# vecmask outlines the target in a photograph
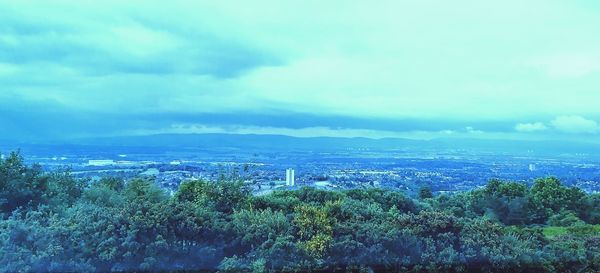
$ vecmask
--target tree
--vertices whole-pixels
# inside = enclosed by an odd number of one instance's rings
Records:
[[[306,205],[302,205],[295,208],[294,223],[298,230],[298,236],[300,240],[300,246],[311,256],[317,258],[321,258],[329,248],[332,239],[333,223],[326,210],[322,207],[317,207]]]
[[[571,211],[566,210],[562,210],[557,214],[550,216],[547,222],[548,225],[553,226],[568,227],[570,226],[583,225],[585,224],[576,214]]]
[[[268,209],[259,211],[255,210],[243,210],[236,212],[232,215],[232,226],[236,233],[241,238],[242,244],[248,246],[258,246],[270,239],[291,234],[291,227],[290,222],[286,216],[281,212],[273,212],[269,207]]]
[[[597,272],[600,268],[600,241],[596,224],[599,217],[599,195],[589,195],[577,188],[561,186],[558,180],[549,177],[536,181],[531,190],[521,183],[492,180],[486,187],[468,192],[427,198],[427,202],[418,202],[397,191],[382,189],[362,189],[331,191],[306,188],[294,191],[278,191],[262,196],[252,196],[242,182],[234,178],[223,178],[217,181],[191,181],[183,183],[175,195],[171,197],[152,180],[137,178],[127,181],[107,177],[87,186],[66,171],[43,172],[35,166],[27,166],[17,154],[0,163],[1,195],[4,215],[0,220],[0,272],[29,271],[44,272],[135,271],[266,272],[578,272]],[[541,217],[528,219],[529,212]],[[17,203],[9,207],[6,200]]]
[[[54,172],[48,175],[48,182],[46,191],[44,193],[44,198],[46,198],[51,207],[67,207],[75,203],[80,198],[83,193],[85,185],[85,181],[73,177],[68,170]]]
[[[586,205],[585,209],[586,213],[584,217],[584,218],[588,223],[593,224],[600,224],[600,194],[593,194],[586,197]]]
[[[419,197],[421,200],[428,199],[433,197],[433,194],[429,186],[424,186],[419,189]]]
[[[109,189],[116,191],[120,191],[124,189],[125,187],[125,182],[122,178],[116,177],[102,177],[96,184],[99,186],[108,188]]]
[[[569,188],[562,186],[560,181],[553,177],[547,177],[549,178],[537,179],[535,182],[530,191],[530,206],[532,210],[532,219],[534,222],[541,223],[545,222],[551,215],[564,209],[568,210],[577,211],[579,215],[583,215],[587,212],[581,210],[585,207],[585,193],[576,188]]]
[[[5,160],[0,159],[0,213],[9,214],[15,209],[20,207],[29,208],[35,207],[45,201],[45,193],[48,187],[48,176],[43,174],[41,167],[38,165],[26,166],[22,156],[17,152],[12,152]]]
[[[475,215],[483,215],[488,218],[497,220],[507,225],[524,224],[528,222],[529,202],[528,190],[526,185],[522,183],[511,182],[507,182],[496,179],[492,179],[488,183],[485,188],[472,191],[459,197],[465,199],[468,209]]]
[[[244,185],[243,181],[237,180],[226,180],[226,178],[221,178],[220,180],[213,182],[209,182],[200,180],[188,181],[181,184],[179,189],[175,195],[175,198],[180,201],[189,201],[201,206],[209,206],[218,211],[225,213],[231,213],[236,209],[248,205],[250,193],[250,190]]]

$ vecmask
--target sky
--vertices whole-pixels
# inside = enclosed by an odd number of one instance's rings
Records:
[[[83,138],[97,136],[142,135],[169,133],[216,133],[279,134],[303,137],[324,136],[427,139],[447,137],[542,140],[549,139],[594,141],[600,137],[600,2],[593,0],[523,0],[483,1],[475,0],[343,1],[50,1],[0,0],[0,139],[38,140]]]

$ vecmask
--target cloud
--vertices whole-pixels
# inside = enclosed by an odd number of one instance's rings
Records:
[[[105,111],[101,109],[73,108],[68,100],[64,101],[65,97],[45,96],[41,93],[31,97],[25,97],[14,94],[0,93],[0,122],[3,133],[1,139],[43,140],[52,140],[91,136],[102,136],[165,132],[174,133],[202,133],[202,127],[234,133],[279,133],[297,136],[307,135],[314,136],[336,135],[341,136],[359,136],[362,132],[364,137],[415,137],[429,138],[436,136],[457,136],[478,131],[471,127],[470,131],[462,130],[468,125],[462,121],[446,120],[359,118],[344,116],[310,114],[278,111],[274,113],[241,111],[227,113],[163,111],[155,112],[128,112],[126,107],[136,100],[151,107],[158,107],[141,97],[137,98],[133,95],[114,93],[113,104],[122,104],[123,111]],[[509,123],[501,122],[497,123],[484,122],[475,124],[477,127],[492,131],[502,131],[509,127]],[[102,97],[98,97],[99,103],[109,105],[111,101],[102,102]],[[23,109],[37,109],[34,111],[27,111]],[[469,122],[469,126],[474,124]]]
[[[0,62],[0,77],[3,76],[9,76],[15,74],[19,70],[17,66],[16,65],[3,63]]]
[[[560,116],[551,121],[551,123],[554,127],[556,129],[562,132],[569,133],[596,133],[600,132],[600,126],[597,122],[593,120],[587,119],[583,117],[575,115],[571,115],[567,116]]]
[[[485,133],[484,131],[475,129],[475,128],[471,126],[467,126],[465,129],[467,133],[474,134],[481,134]]]
[[[117,12],[108,19],[101,16],[95,20],[89,20],[84,17],[97,17],[102,14],[85,9],[80,10],[81,14],[64,14],[53,6],[45,7],[43,13],[12,2],[12,4],[0,4],[1,23],[4,27],[0,29],[0,62],[7,62],[23,66],[58,64],[78,70],[83,74],[101,76],[120,74],[177,74],[208,75],[221,78],[228,78],[240,75],[254,68],[265,65],[274,65],[280,62],[277,56],[261,48],[252,41],[242,40],[234,36],[221,35],[205,30],[194,29],[196,26],[177,26],[160,24],[160,16],[153,20],[139,20],[131,8],[124,7],[124,13]],[[79,5],[75,3],[67,4],[57,5],[69,9],[76,9]],[[94,7],[100,10],[111,7],[107,4]],[[30,18],[40,16],[36,21]],[[149,12],[158,8],[153,6]]]
[[[430,139],[436,137],[447,135],[445,131],[415,131],[399,132],[363,129],[347,129],[341,128],[319,127],[290,128],[282,127],[268,127],[231,125],[229,126],[211,126],[192,124],[175,124],[169,127],[155,130],[135,130],[124,133],[127,135],[140,135],[165,134],[194,134],[217,133],[239,134],[282,135],[298,137],[362,137],[378,139],[383,138],[398,138],[421,139]]]
[[[550,77],[561,78],[574,78],[586,76],[596,72],[600,70],[600,53],[592,52],[578,52],[576,53],[560,53],[550,56],[540,58],[534,62],[535,65],[545,71]]]
[[[519,132],[536,132],[548,130],[545,124],[541,122],[536,122],[534,123],[520,123],[515,126],[515,130]]]
[[[461,0],[451,2],[415,1],[354,1],[350,4],[340,1],[310,1],[300,4],[282,1],[261,1],[249,3],[186,1],[155,2],[106,0],[102,1],[65,1],[33,4],[28,1],[0,1],[0,105],[11,105],[15,97],[34,102],[36,107],[12,108],[0,121],[13,117],[11,128],[26,137],[36,129],[23,129],[28,122],[54,135],[73,134],[115,133],[127,128],[134,130],[152,130],[180,123],[201,123],[207,126],[237,125],[278,128],[323,128],[401,132],[406,131],[477,133],[543,131],[539,125],[518,122],[524,120],[547,120],[572,113],[600,114],[598,109],[600,77],[596,77],[600,43],[595,34],[600,20],[595,10],[579,2],[509,0],[501,2]],[[64,114],[46,115],[47,110],[59,106]],[[70,119],[54,130],[50,117],[54,120]],[[545,130],[543,134],[554,134],[558,130]]]
[[[501,137],[505,139],[510,139],[515,137],[509,133],[499,133],[487,135],[478,131],[476,135],[470,135],[474,132],[460,132],[449,130],[432,131],[422,130],[393,131],[385,130],[358,129],[346,128],[333,128],[325,126],[294,128],[283,127],[265,126],[227,125],[229,126],[209,126],[201,124],[174,124],[168,127],[150,130],[133,130],[124,132],[125,135],[143,135],[166,134],[194,134],[217,133],[238,134],[281,135],[300,137],[361,137],[377,139],[388,138],[397,138],[427,140],[439,138],[464,137],[483,139],[497,138]]]

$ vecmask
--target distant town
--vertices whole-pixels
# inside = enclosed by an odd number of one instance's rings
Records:
[[[128,149],[88,146],[84,147],[55,149],[37,147],[24,149],[23,154],[29,163],[38,163],[47,170],[68,170],[76,177],[94,180],[107,176],[118,176],[126,179],[141,176],[153,179],[163,188],[173,193],[183,181],[195,179],[216,180],[221,176],[234,176],[245,181],[258,196],[278,189],[308,186],[323,189],[342,189],[380,187],[396,189],[415,197],[420,187],[427,186],[436,194],[459,192],[481,187],[493,178],[530,183],[540,177],[554,176],[560,179],[567,185],[577,186],[590,193],[600,193],[600,165],[595,157],[576,154],[567,154],[556,157],[532,155],[513,155],[507,154],[495,155],[461,150],[437,152],[357,148],[339,149],[335,151],[294,150],[284,151],[267,151],[259,149],[174,149],[163,151],[148,149]],[[3,156],[9,148],[2,148]]]

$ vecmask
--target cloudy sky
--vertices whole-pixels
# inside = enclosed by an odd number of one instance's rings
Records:
[[[468,0],[352,1],[15,1],[0,1],[0,139],[62,139],[97,136],[219,132],[273,134],[300,136],[400,137],[417,138],[456,137],[533,139],[595,140],[600,136],[600,2],[593,0],[514,0],[492,1]]]

